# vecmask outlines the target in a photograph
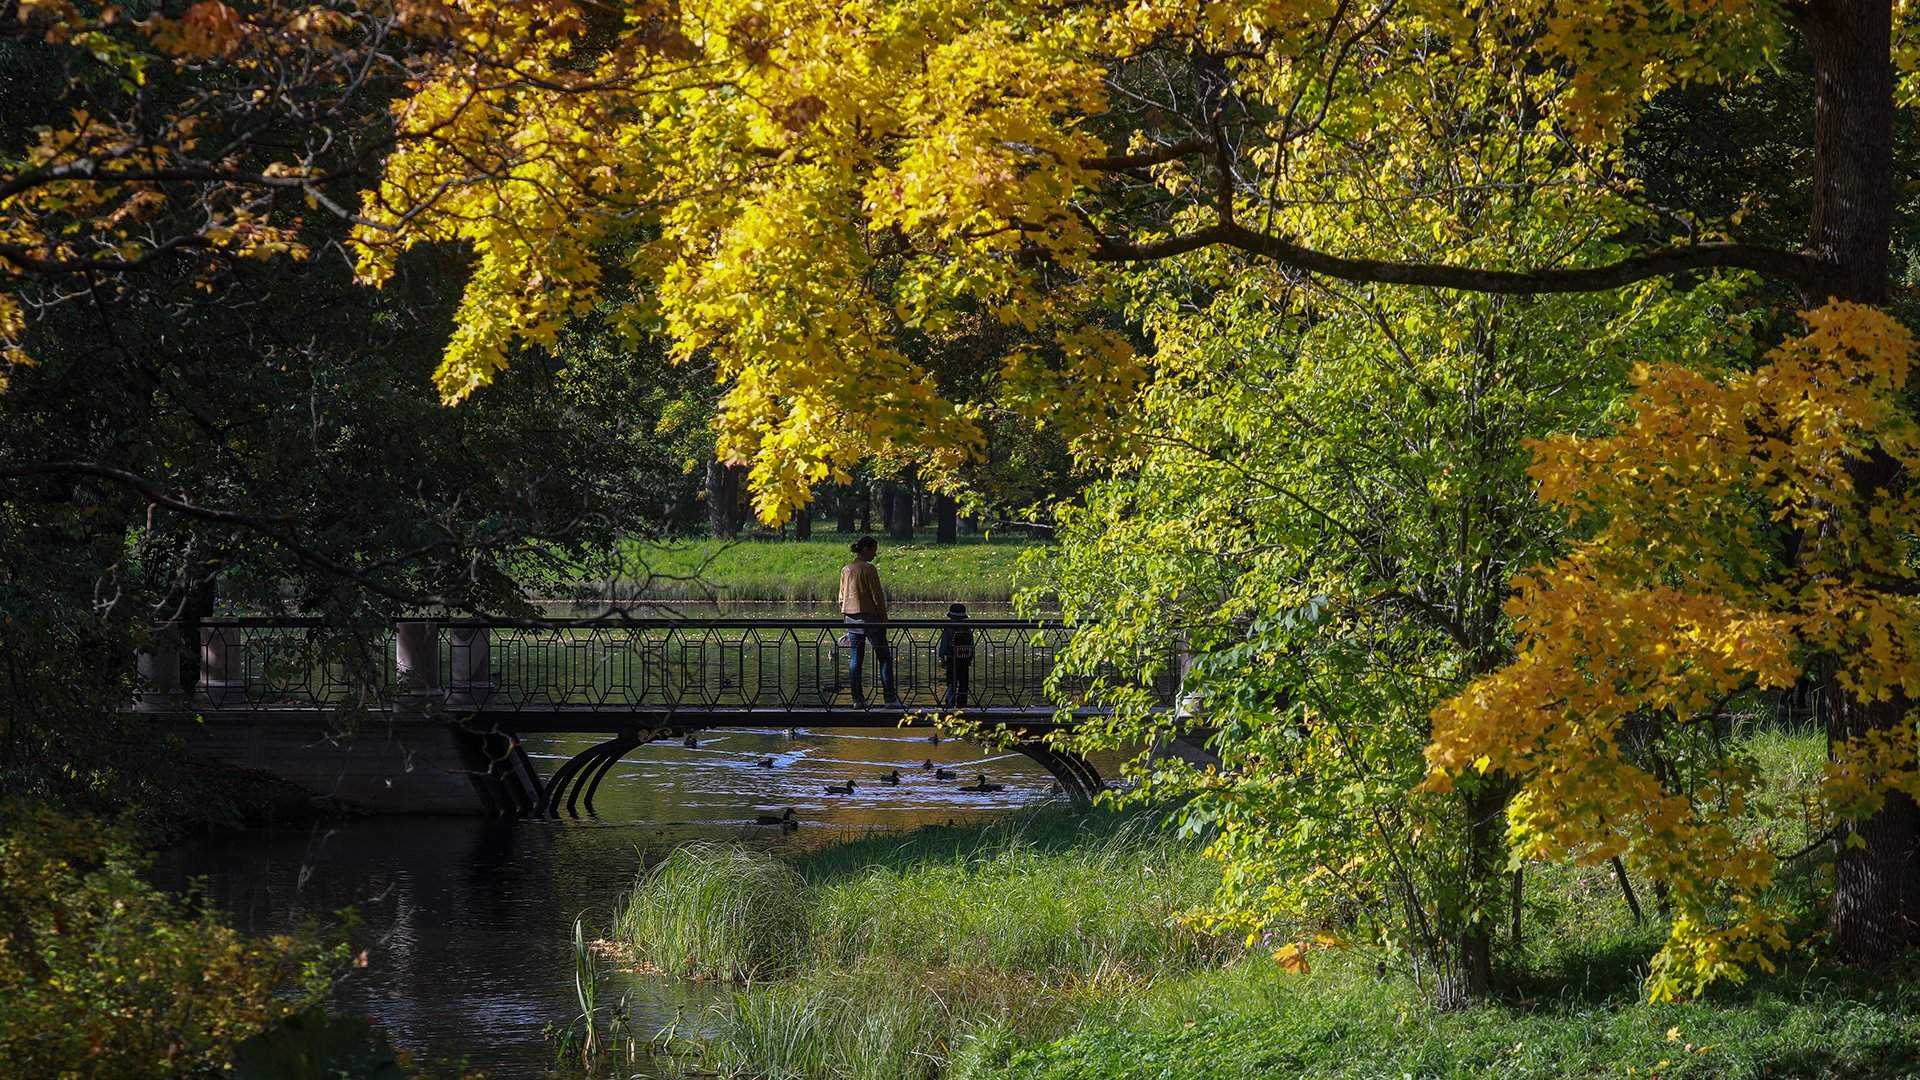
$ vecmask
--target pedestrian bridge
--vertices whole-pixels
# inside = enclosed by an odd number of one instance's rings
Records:
[[[862,665],[863,693],[856,695],[848,677],[848,624],[826,619],[642,618],[616,614],[594,619],[411,619],[357,633],[310,618],[248,618],[199,623],[197,678],[191,686],[181,683],[180,633],[164,631],[141,660],[142,690],[137,709],[178,728],[194,751],[272,772],[347,803],[382,810],[470,810],[511,817],[591,813],[594,794],[620,757],[651,741],[712,728],[889,727],[953,723],[994,733],[1052,773],[1072,798],[1089,800],[1104,784],[1091,763],[1047,744],[1046,734],[1110,712],[1093,690],[1129,673],[1109,670],[1102,678],[1066,677],[1055,668],[1074,631],[1061,623],[1013,619],[896,620],[868,629],[869,640],[883,633],[892,653],[897,702],[885,702],[872,648]],[[519,741],[532,733],[600,733],[607,737],[543,777]],[[1140,668],[1164,672],[1147,689],[1164,708],[1177,696],[1179,663],[1142,655]],[[941,639],[961,624],[972,633],[973,657],[965,669],[948,666]]]

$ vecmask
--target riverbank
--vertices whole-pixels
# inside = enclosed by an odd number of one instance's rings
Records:
[[[1779,971],[1680,1005],[1649,1005],[1642,999],[1646,960],[1664,932],[1657,919],[1636,925],[1609,872],[1540,867],[1527,874],[1528,939],[1498,998],[1460,1012],[1436,1013],[1390,954],[1363,949],[1317,949],[1291,968],[1195,929],[1180,916],[1205,899],[1218,874],[1197,851],[1139,817],[1041,810],[986,827],[928,829],[782,859],[721,844],[682,849],[644,878],[622,909],[618,933],[644,963],[695,978],[741,980],[705,1036],[680,1045],[701,1067],[734,1077],[934,1077],[1046,1080],[1421,1076],[1893,1077],[1920,1074],[1920,989],[1907,970],[1870,976],[1793,953]],[[1818,932],[1817,913],[1794,934],[1802,942]]]
[[[626,550],[628,578],[644,585],[644,599],[718,599],[804,602],[836,600],[840,568],[850,558],[848,547],[854,537],[833,534],[805,541],[696,539],[630,544]],[[882,540],[878,564],[890,597],[897,601],[1007,601],[1014,591],[1014,564],[1037,544],[1025,539],[966,536],[951,544],[937,544],[930,535],[910,541]]]
[[[1170,977],[1217,968],[1242,952],[1237,944],[1194,929],[1178,917],[1208,892],[1215,877],[1192,844],[1176,840],[1144,816],[1045,808],[987,825],[927,828],[902,836],[869,838],[786,859],[725,843],[681,847],[645,876],[616,919],[616,934],[644,966],[691,978],[727,978],[742,984],[696,1051],[705,1066],[733,1076],[882,1078],[938,1075],[1002,1037],[1064,1034],[1074,1023]]]

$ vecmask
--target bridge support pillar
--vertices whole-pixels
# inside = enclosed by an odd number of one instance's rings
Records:
[[[425,712],[439,695],[439,675],[437,626],[432,620],[404,620],[395,624],[395,707],[417,713]]]
[[[484,708],[496,688],[491,676],[490,631],[487,626],[457,625],[449,627],[451,671],[448,690],[448,708],[455,710]]]
[[[201,626],[200,635],[201,661],[198,694],[206,703],[215,706],[236,705],[245,703],[246,688],[241,628],[230,625]]]
[[[180,661],[180,631],[177,623],[167,622],[153,628],[153,640],[136,654],[136,670],[139,688],[134,709],[143,712],[170,712],[183,710],[188,704],[188,696],[182,687]]]
[[[1174,697],[1174,718],[1177,724],[1176,733],[1159,739],[1152,748],[1153,758],[1176,758],[1197,769],[1220,768],[1222,761],[1218,754],[1205,745],[1212,732],[1204,727],[1201,694],[1188,686],[1194,657],[1186,630],[1181,630],[1177,645],[1176,662],[1178,680]]]

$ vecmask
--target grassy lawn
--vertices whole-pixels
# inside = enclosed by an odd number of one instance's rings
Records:
[[[1528,936],[1496,1000],[1454,1013],[1435,1012],[1402,966],[1362,950],[1313,953],[1308,973],[1286,973],[1259,953],[1195,931],[1178,915],[1206,898],[1219,873],[1197,851],[1140,816],[1044,810],[996,824],[865,839],[788,860],[723,844],[684,849],[640,881],[621,920],[620,936],[662,969],[742,980],[729,1010],[693,1048],[702,1067],[724,1076],[784,1078],[944,1077],[1007,1080],[1221,1080],[1275,1076],[1346,1077],[1891,1077],[1920,1075],[1920,968],[1868,976],[1795,953],[1778,971],[1686,1004],[1655,1006],[1643,1002],[1644,965],[1664,930],[1633,922],[1608,871],[1536,866],[1527,877]],[[1817,776],[1818,737],[1759,733],[1751,749],[1783,791]],[[1817,913],[1794,933],[1801,940],[1818,931]]]
[[[1307,975],[1289,975],[1262,961],[1171,982],[1134,1001],[1116,1002],[1107,1016],[1087,1017],[1057,1039],[1024,1040],[1014,1032],[990,1032],[972,1055],[970,1075],[1026,1080],[1223,1080],[1272,1076],[1353,1077],[1909,1077],[1920,1073],[1920,995],[1907,978],[1876,981],[1803,963],[1742,989],[1686,1004],[1655,1006],[1640,1002],[1634,978],[1562,985],[1546,998],[1517,998],[1450,1013],[1431,1011],[1404,980],[1377,974],[1351,957],[1337,957]]]
[[[721,598],[763,600],[819,601],[836,599],[840,567],[851,558],[848,548],[854,537],[830,534],[809,541],[743,540],[732,542],[696,540],[635,544],[629,548],[629,573],[637,579],[653,578],[648,595],[664,598]],[[1005,601],[1013,592],[1013,565],[1034,543],[1025,539],[964,537],[954,544],[938,545],[929,534],[907,543],[883,538],[877,563],[890,596],[895,600],[960,601]]]

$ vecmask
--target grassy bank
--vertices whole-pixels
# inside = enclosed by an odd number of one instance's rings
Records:
[[[989,1031],[1066,1031],[1073,1020],[1107,1001],[1173,974],[1206,970],[1237,952],[1225,943],[1186,928],[1175,916],[1206,895],[1213,877],[1191,846],[1174,840],[1143,818],[1053,810],[989,826],[931,828],[900,837],[861,840],[789,862],[727,844],[682,847],[645,877],[619,916],[618,933],[651,965],[686,976],[750,978],[703,1052],[707,1064],[730,1076],[890,1077],[938,1074]]]
[[[1316,950],[1303,974],[1189,929],[1175,916],[1206,898],[1218,871],[1144,818],[1054,811],[986,827],[927,829],[902,838],[869,838],[790,861],[721,845],[684,849],[642,881],[622,919],[622,935],[659,967],[688,974],[747,978],[699,1051],[702,1065],[725,1076],[781,1078],[941,1077],[1040,1080],[1431,1076],[1882,1077],[1920,1076],[1920,965],[1871,977],[1794,953],[1780,971],[1686,1004],[1654,1006],[1642,1001],[1646,961],[1665,932],[1657,920],[1636,924],[1609,871],[1533,866],[1526,875],[1524,945],[1507,951],[1500,998],[1461,1012],[1435,1013],[1418,983],[1393,960],[1364,951]],[[1782,815],[1819,772],[1820,738],[1767,732],[1748,737]],[[1811,866],[1784,887],[1819,888]],[[1794,931],[1798,941],[1818,933],[1817,911]]]
[[[734,541],[692,540],[631,545],[628,553],[630,577],[651,582],[646,595],[664,599],[716,597],[753,600],[819,601],[836,599],[840,568],[849,558],[850,536],[831,535],[807,541],[749,540]],[[878,565],[890,596],[895,600],[960,601],[1006,601],[1013,592],[1013,565],[1033,543],[1023,539],[986,539],[973,535],[948,545],[936,544],[930,535],[909,542],[882,540]]]
[[[1138,982],[1161,972],[1197,969],[1220,959],[1224,946],[1179,924],[1175,916],[1205,896],[1213,875],[1191,846],[1173,839],[1143,816],[1048,809],[990,825],[933,827],[899,837],[864,838],[791,861],[727,843],[684,844],[644,876],[617,917],[617,932],[647,961],[667,972],[699,978],[763,979],[826,969],[849,971],[877,964],[1075,983]]]

